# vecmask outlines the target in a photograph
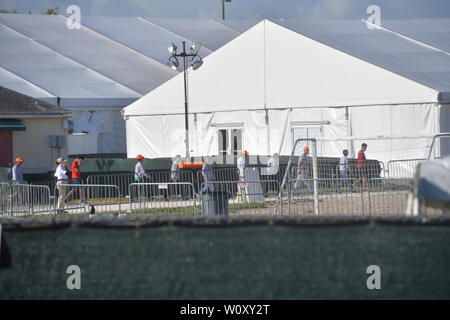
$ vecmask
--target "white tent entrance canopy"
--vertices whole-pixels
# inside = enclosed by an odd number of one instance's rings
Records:
[[[369,30],[363,21],[352,21],[347,34],[343,28],[335,28],[337,34],[331,34],[321,25],[297,25],[288,21],[277,23],[264,20],[205,58],[203,66],[197,70],[188,69],[188,82],[190,141],[190,152],[192,156],[232,154],[237,150],[245,149],[251,154],[266,155],[274,153],[290,154],[295,138],[371,137],[384,136],[381,143],[373,142],[370,158],[395,159],[422,157],[426,154],[433,134],[448,131],[448,101],[444,100],[450,90],[450,55],[383,30]],[[184,81],[181,73],[122,110],[126,121],[128,158],[140,153],[150,157],[167,157],[185,153],[184,134]],[[339,156],[345,144],[329,141],[329,147],[322,149],[322,156]],[[411,64],[405,57],[438,60],[439,68],[431,62],[423,66]],[[363,45],[371,46],[370,40],[386,45],[372,52]],[[388,139],[400,136],[417,136],[423,139]],[[347,46],[339,45],[339,37],[348,42]]]

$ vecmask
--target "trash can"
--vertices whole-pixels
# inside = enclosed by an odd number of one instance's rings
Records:
[[[228,216],[228,202],[229,196],[228,192],[224,191],[216,191],[212,192],[209,192],[202,194],[202,208],[204,216]]]

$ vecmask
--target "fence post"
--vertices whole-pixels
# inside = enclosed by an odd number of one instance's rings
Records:
[[[367,183],[368,199],[368,215],[371,216],[371,205],[370,190],[370,185],[371,179],[368,179]]]
[[[311,139],[313,147],[313,173],[314,193],[314,211],[315,215],[319,215],[319,210],[318,191],[318,173],[317,152],[317,148],[316,141],[315,139]]]
[[[361,184],[362,182],[360,184],[360,193],[361,197],[362,211],[362,215],[365,215],[364,201],[363,188]]]
[[[197,216],[196,209],[197,211],[196,204],[196,196],[195,192],[194,185],[195,184],[191,183],[190,184],[192,188],[192,192],[193,204],[193,208],[194,216]],[[193,172],[192,175],[193,177]]]
[[[118,215],[122,214],[121,213],[121,195],[120,190],[118,186],[115,186],[116,191],[117,189],[118,203]]]
[[[29,206],[30,210],[30,214],[33,215],[34,213],[33,193],[33,189],[31,185],[29,185],[28,187],[27,185],[28,192]]]

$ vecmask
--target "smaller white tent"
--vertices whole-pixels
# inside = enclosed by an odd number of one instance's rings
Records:
[[[369,142],[368,157],[385,161],[393,159],[420,158],[425,156],[433,134],[448,130],[449,124],[440,119],[448,119],[449,101],[445,101],[450,89],[450,55],[405,39],[391,32],[368,29],[361,20],[325,30],[323,25],[295,25],[284,21],[285,25],[264,20],[205,58],[203,66],[195,71],[189,68],[188,85],[190,136],[190,153],[194,156],[225,154],[244,149],[255,155],[266,155],[274,153],[290,154],[295,138],[319,137],[326,141],[319,146],[319,156],[339,156],[343,147],[357,152],[360,142],[369,137],[381,137]],[[122,110],[126,121],[128,158],[140,153],[148,157],[167,157],[185,153],[184,134],[184,81],[181,73]],[[439,65],[431,63],[417,66],[404,58],[438,59]],[[365,47],[372,37],[381,45],[373,53]],[[423,139],[397,139],[415,136]],[[330,34],[330,30],[338,30],[336,34]],[[301,34],[304,28],[309,35]],[[349,139],[336,137],[354,137]]]

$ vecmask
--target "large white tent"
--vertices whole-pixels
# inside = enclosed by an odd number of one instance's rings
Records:
[[[315,21],[263,20],[204,59],[204,65],[196,71],[189,69],[188,84],[190,134],[190,154],[194,156],[225,154],[244,148],[254,155],[290,154],[294,140],[300,137],[319,137],[326,141],[319,146],[319,156],[339,156],[343,147],[356,152],[362,140],[375,137],[380,139],[368,141],[368,156],[384,161],[392,159],[421,158],[426,155],[433,134],[449,130],[450,55],[443,46],[439,48],[384,28],[370,29],[364,21]],[[181,73],[122,110],[126,121],[128,157],[133,157],[139,153],[152,157],[167,157],[185,153],[184,134],[184,87],[183,76]],[[249,28],[245,23],[235,23],[235,30]],[[399,137],[423,137],[415,139],[399,139]]]

